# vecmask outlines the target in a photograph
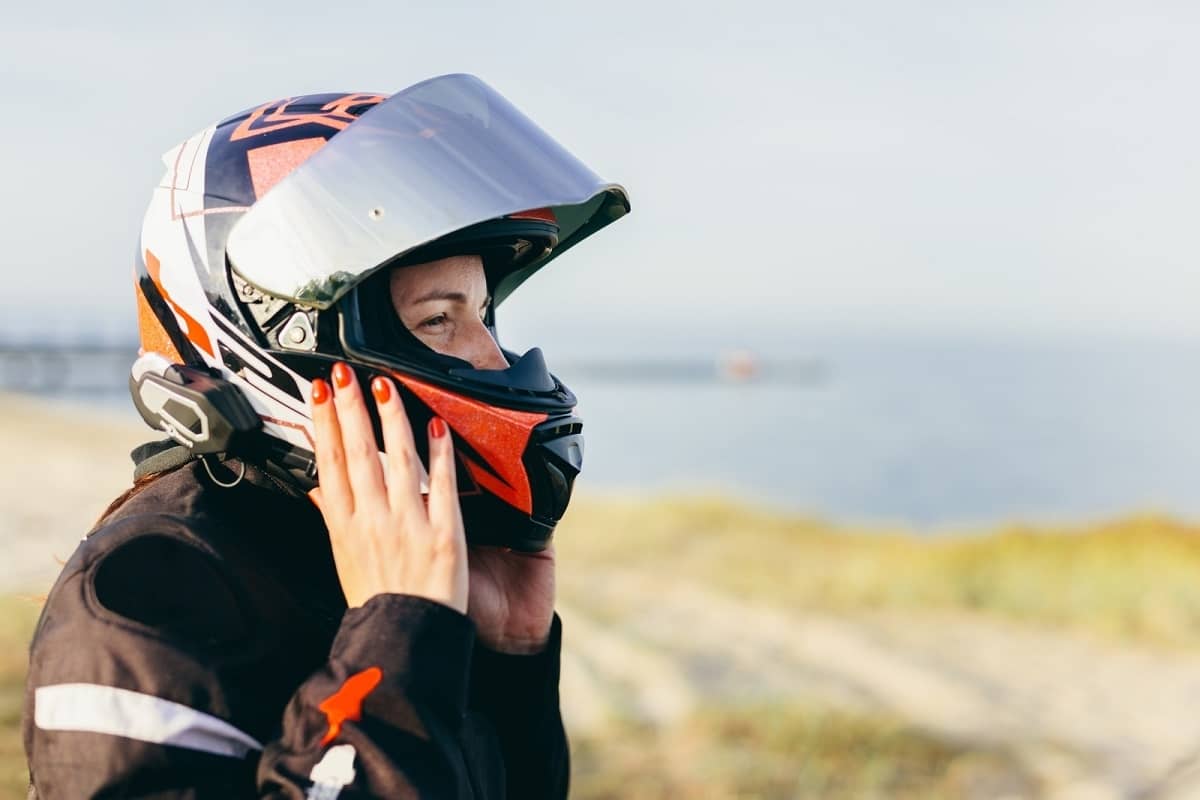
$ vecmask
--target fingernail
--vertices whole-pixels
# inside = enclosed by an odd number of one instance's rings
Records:
[[[429,426],[430,436],[433,438],[440,438],[446,435],[447,429],[444,421],[439,417],[435,416],[430,421]]]
[[[332,378],[337,388],[345,388],[350,385],[352,378],[352,372],[348,366],[343,362],[337,362],[332,369]]]
[[[372,392],[376,399],[377,403],[382,404],[387,402],[391,395],[391,390],[389,382],[382,377],[375,377],[372,382]]]
[[[312,401],[316,404],[320,404],[325,402],[329,399],[330,392],[328,384],[323,380],[318,378],[312,381],[311,392]]]

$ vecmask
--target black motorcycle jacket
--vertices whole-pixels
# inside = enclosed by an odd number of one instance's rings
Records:
[[[322,517],[307,499],[252,465],[233,488],[218,487],[200,462],[192,461],[150,483],[111,514],[78,546],[49,594],[32,642],[23,720],[24,743],[30,768],[31,798],[288,798],[299,800],[374,798],[565,798],[569,758],[557,700],[561,625],[556,616],[548,647],[536,656],[495,654],[476,642],[471,620],[446,606],[407,595],[378,595],[359,608],[346,610]],[[224,482],[239,475],[241,464],[216,465]]]

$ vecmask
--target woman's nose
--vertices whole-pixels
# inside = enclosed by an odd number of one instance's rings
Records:
[[[506,369],[509,365],[488,328],[481,322],[472,329],[471,353],[467,360],[477,369],[486,370],[493,370]]]

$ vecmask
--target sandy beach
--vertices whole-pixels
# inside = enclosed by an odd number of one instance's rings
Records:
[[[573,732],[601,730],[614,719],[637,719],[665,727],[711,705],[795,703],[897,717],[937,738],[1010,753],[1041,786],[1036,796],[1072,800],[1200,797],[1200,720],[1193,711],[1200,690],[1200,655],[1193,650],[1169,650],[1144,643],[1104,641],[1081,633],[1007,622],[970,613],[890,612],[842,614],[756,605],[697,583],[693,578],[633,561],[620,568],[571,561],[570,528],[564,532],[560,611],[566,627],[562,690],[564,713]],[[8,457],[0,465],[0,593],[41,594],[97,515],[131,481],[130,449],[153,433],[116,415],[0,395],[0,437]]]
[[[126,416],[20,396],[0,394],[0,440],[5,456],[0,462],[0,592],[43,592],[50,586],[62,563],[112,499],[131,484],[133,467],[128,453],[136,445],[153,437],[153,431]]]

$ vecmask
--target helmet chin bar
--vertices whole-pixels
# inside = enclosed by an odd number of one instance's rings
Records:
[[[535,347],[526,352],[507,368],[502,370],[482,370],[470,368],[456,368],[449,371],[452,376],[520,391],[550,392],[555,390],[557,384],[547,369],[542,351]]]
[[[526,456],[527,460],[536,459],[539,473],[543,478],[542,482],[533,481],[534,505],[545,509],[553,524],[564,515],[572,494],[574,482],[582,469],[584,450],[584,444],[582,420],[574,416],[549,419],[534,430]]]

